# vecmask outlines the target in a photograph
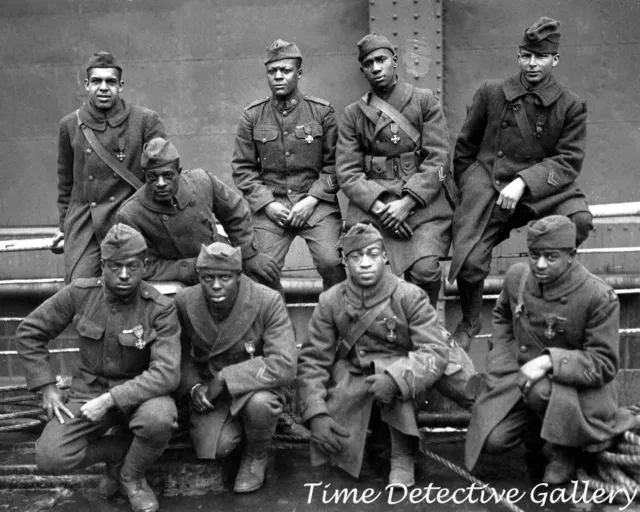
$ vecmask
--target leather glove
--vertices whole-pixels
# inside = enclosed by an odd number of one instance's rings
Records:
[[[400,390],[394,379],[389,374],[383,373],[385,374],[376,374],[368,376],[364,381],[371,384],[369,392],[374,398],[377,401],[384,404],[389,404],[400,394]]]
[[[322,414],[312,418],[310,422],[311,437],[310,441],[320,448],[324,452],[330,454],[335,454],[341,452],[343,448],[341,442],[345,438],[349,437],[349,431],[344,427],[336,422],[328,414]]]
[[[280,270],[275,260],[269,256],[263,253],[257,253],[257,254],[247,259],[243,260],[243,270],[249,277],[254,276],[266,284],[272,284],[280,278]]]

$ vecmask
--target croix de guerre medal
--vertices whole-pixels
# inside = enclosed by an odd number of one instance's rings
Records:
[[[395,331],[397,327],[397,317],[391,318],[385,318],[378,322],[385,326],[387,330],[386,338],[389,343],[392,344],[397,340],[397,335]]]
[[[255,345],[253,341],[249,341],[249,342],[244,343],[244,346],[245,350],[249,355],[252,360],[254,357],[255,349]]]
[[[305,138],[306,143],[309,144],[313,143],[313,137],[311,134],[311,127],[308,125],[307,124],[304,128],[304,132],[307,134]]]
[[[555,316],[551,316],[546,319],[547,328],[545,331],[545,337],[550,340],[554,338],[556,333],[555,332],[554,327],[556,322],[556,318]]]
[[[401,138],[397,135],[398,131],[398,125],[395,123],[391,123],[390,128],[393,134],[393,135],[390,139],[390,140],[393,144],[397,144],[400,142]]]
[[[121,162],[125,161],[126,155],[124,151],[126,144],[124,138],[120,138],[119,140],[118,138],[118,151],[116,154],[116,158]]]

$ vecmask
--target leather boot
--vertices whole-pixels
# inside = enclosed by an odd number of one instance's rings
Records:
[[[123,492],[128,498],[134,512],[157,512],[159,505],[155,493],[150,487],[144,475],[147,469],[161,456],[166,447],[159,448],[146,445],[137,438],[135,438],[125,458],[123,466],[120,474],[120,485]]]
[[[402,487],[412,487],[415,483],[414,464],[415,466],[414,454],[415,443],[413,438],[399,431],[390,426],[391,448],[391,457],[390,464],[391,468],[389,476],[389,485],[393,487],[395,486]]]
[[[84,458],[80,467],[84,467],[101,462],[106,462],[106,471],[99,483],[97,489],[97,494],[101,497],[105,499],[112,497],[118,491],[119,485],[119,472],[121,468],[131,440],[126,437],[114,435],[106,435],[89,444]]]
[[[241,458],[240,467],[235,480],[234,488],[234,492],[239,493],[249,493],[261,488],[264,482],[268,461],[268,452],[271,441],[271,437],[265,440],[257,440],[247,439],[247,445]]]
[[[291,407],[288,403],[278,419],[276,430],[277,434],[281,436],[287,436],[305,441],[310,439],[310,431],[299,422],[291,411]]]
[[[560,485],[568,482],[576,477],[576,459],[577,451],[575,448],[552,444],[550,447],[549,456],[549,462],[546,467],[542,481],[552,485]]]
[[[484,285],[484,280],[477,283],[470,283],[459,278],[457,280],[463,318],[452,335],[451,339],[457,343],[463,349],[468,352],[474,336],[480,332],[481,328],[481,320],[480,316],[482,305],[482,297]]]
[[[426,284],[423,284],[419,287],[428,295],[431,306],[437,311],[438,306],[439,294],[441,286],[441,282],[439,279],[438,281]]]

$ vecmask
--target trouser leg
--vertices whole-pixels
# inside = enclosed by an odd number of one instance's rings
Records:
[[[391,461],[390,459],[391,468],[389,476],[389,486],[399,486],[410,487],[415,484],[414,466],[415,462],[414,455],[417,450],[417,438],[408,435],[390,426],[391,452]]]
[[[274,222],[272,230],[261,227],[254,228],[255,235],[260,247],[261,252],[273,258],[277,263],[281,271],[283,268],[286,256],[295,237],[295,231],[287,229],[282,233],[279,232],[280,229]],[[284,297],[284,293],[281,280],[279,279],[267,286],[279,292]]]
[[[521,444],[523,440],[523,436],[528,425],[538,421],[537,417],[526,405],[523,400],[520,400],[505,417],[491,432],[487,438],[483,447],[483,452],[490,454],[497,455],[502,454],[514,449]]]
[[[410,268],[407,273],[407,280],[423,289],[429,298],[430,303],[433,308],[437,309],[442,279],[442,270],[438,256],[430,255],[422,258],[416,261]]]
[[[591,213],[587,211],[582,212],[578,212],[574,214],[569,216],[569,217],[576,226],[576,247],[578,247],[588,238],[590,230],[594,229],[593,221],[593,217]]]
[[[305,228],[299,231],[300,236],[305,239],[313,261],[322,279],[323,285],[323,289],[326,290],[346,279],[346,272],[343,265],[339,249],[339,242],[342,226],[341,216],[338,213],[329,215],[312,227]]]
[[[77,255],[77,251],[72,251],[74,241],[65,239],[65,249],[64,253],[65,269],[65,282],[68,283],[75,279],[80,278],[99,277],[102,273],[100,262],[101,255],[100,250],[100,246],[95,236],[92,235],[87,245],[75,261],[71,259]]]

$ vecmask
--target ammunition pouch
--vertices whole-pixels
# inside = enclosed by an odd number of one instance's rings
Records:
[[[417,171],[416,156],[415,152],[406,152],[394,157],[377,156],[365,155],[365,171],[369,179],[386,180],[395,180],[400,179],[406,182]]]

